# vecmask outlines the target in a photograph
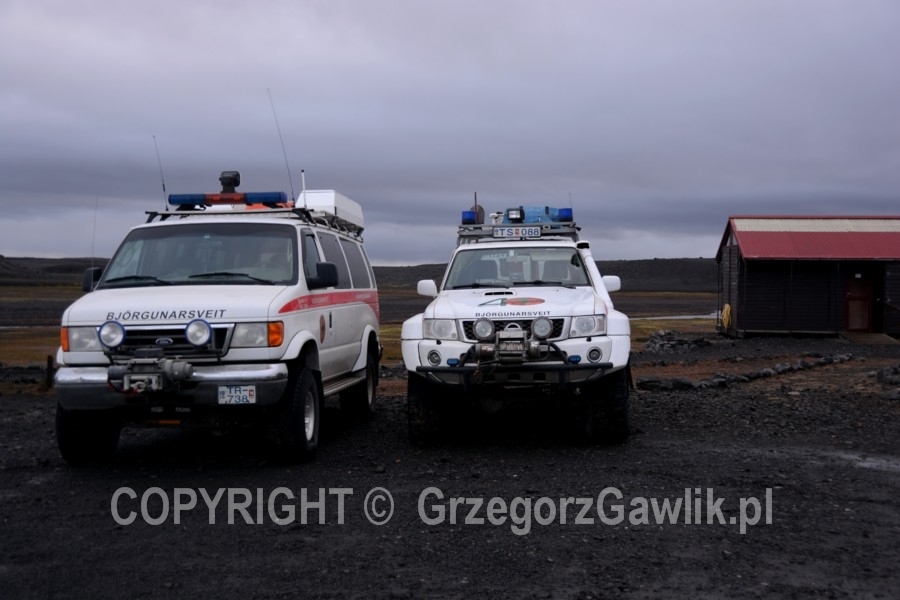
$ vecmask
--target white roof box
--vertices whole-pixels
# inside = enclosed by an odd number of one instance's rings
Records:
[[[295,205],[306,209],[315,214],[324,213],[329,216],[337,217],[341,221],[351,224],[360,229],[364,229],[364,222],[362,208],[358,203],[333,190],[307,190],[300,193]]]

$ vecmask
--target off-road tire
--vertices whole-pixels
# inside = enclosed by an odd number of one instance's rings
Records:
[[[604,378],[601,385],[602,425],[601,434],[606,442],[620,444],[626,442],[630,436],[629,413],[629,391],[630,371],[627,367]]]
[[[604,377],[597,386],[594,393],[589,395],[581,403],[580,418],[582,431],[587,439],[592,442],[618,444],[625,443],[630,436],[629,413],[629,368],[622,369]]]
[[[345,416],[362,419],[370,419],[374,417],[376,410],[375,404],[378,380],[378,364],[376,355],[369,350],[365,372],[365,380],[340,393],[340,403],[341,409]]]
[[[310,368],[302,368],[293,380],[293,385],[288,388],[282,401],[282,406],[274,415],[272,426],[272,441],[277,459],[291,464],[310,461],[314,458],[318,445],[322,408],[321,393],[317,378]]]
[[[67,410],[58,404],[56,414],[56,436],[59,452],[66,463],[72,467],[106,462],[111,459],[117,448],[122,427],[104,411],[79,411]]]
[[[442,432],[441,421],[440,398],[435,386],[420,376],[413,373],[407,373],[407,400],[408,436],[411,443],[418,446],[426,446],[438,442]]]

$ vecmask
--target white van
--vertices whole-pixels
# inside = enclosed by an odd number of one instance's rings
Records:
[[[147,223],[132,228],[106,267],[85,272],[84,295],[64,311],[55,379],[57,399],[57,442],[64,460],[73,465],[107,458],[115,451],[123,426],[200,426],[222,428],[267,422],[270,439],[280,457],[290,461],[308,460],[316,453],[323,399],[338,393],[342,408],[360,415],[373,414],[381,349],[379,338],[379,301],[374,274],[362,244],[363,217],[360,205],[333,191],[304,191],[295,203],[282,192],[238,193],[239,172],[222,173],[223,192],[214,194],[172,194],[166,211],[148,212]]]

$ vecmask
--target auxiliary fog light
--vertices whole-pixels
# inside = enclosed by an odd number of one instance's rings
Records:
[[[98,332],[98,336],[102,345],[108,348],[116,348],[124,341],[125,335],[125,330],[123,325],[116,321],[106,321],[100,328]]]
[[[589,350],[587,355],[590,362],[597,362],[601,360],[602,356],[602,351],[598,348],[594,347]]]
[[[200,319],[195,319],[188,323],[185,329],[185,336],[189,343],[197,347],[205,346],[211,340],[212,334],[212,330],[210,324],[204,320]]]
[[[441,355],[437,350],[432,350],[428,353],[427,358],[428,362],[433,366],[437,366],[441,363],[442,359]]]
[[[537,338],[542,339],[548,338],[552,334],[553,326],[551,320],[544,317],[539,317],[532,322],[531,329],[532,334]]]
[[[473,326],[473,331],[477,339],[482,341],[491,338],[494,334],[494,326],[493,322],[487,319],[478,319]]]

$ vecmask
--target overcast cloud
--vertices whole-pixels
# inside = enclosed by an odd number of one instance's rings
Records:
[[[300,190],[301,168],[309,189],[336,189],[364,205],[368,253],[376,264],[444,263],[453,247],[459,212],[471,206],[474,192],[489,211],[521,204],[571,205],[598,259],[713,256],[729,214],[898,214],[900,193],[900,3],[895,0],[609,0],[574,1],[482,0],[93,1],[1,0],[0,17],[0,255],[15,256],[110,256],[127,229],[165,205],[154,135],[168,193],[217,191],[220,170],[240,170],[243,191]]]

